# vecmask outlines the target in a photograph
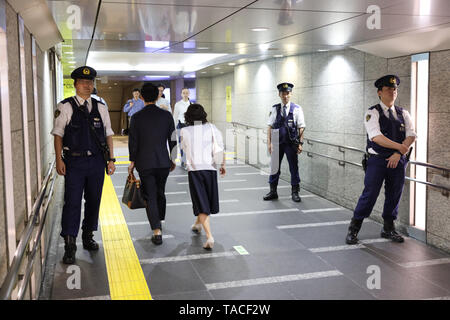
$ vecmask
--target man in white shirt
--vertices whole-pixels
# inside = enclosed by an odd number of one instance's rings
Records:
[[[358,242],[357,235],[365,218],[369,217],[375,204],[383,182],[385,183],[385,201],[382,215],[384,222],[381,237],[400,243],[404,241],[403,237],[396,232],[394,224],[398,213],[398,208],[404,185],[406,168],[409,158],[409,149],[417,137],[409,113],[401,107],[394,105],[398,92],[397,88],[401,80],[395,75],[387,75],[378,79],[374,84],[380,99],[380,103],[369,108],[365,115],[365,123],[367,134],[367,147],[368,157],[365,168],[364,189],[356,207],[348,231],[346,239],[346,244],[354,244]]]
[[[155,104],[160,108],[164,110],[169,111],[172,115],[172,110],[169,101],[163,97],[163,92],[165,88],[165,86],[164,85],[160,83],[158,86],[159,93],[158,98]]]
[[[62,227],[61,235],[65,242],[65,250],[63,261],[66,265],[75,263],[76,241],[80,225],[82,197],[84,193],[85,204],[84,217],[82,224],[82,233],[83,247],[87,250],[94,251],[99,249],[98,245],[93,239],[93,231],[97,231],[99,210],[106,167],[108,175],[113,174],[115,170],[114,159],[111,123],[108,111],[105,105],[95,99],[91,98],[96,72],[92,67],[84,66],[74,70],[71,75],[74,80],[74,84],[76,91],[76,96],[68,98],[59,103],[54,115],[55,120],[53,131],[57,174],[65,176],[65,183],[64,204],[61,223]],[[109,146],[109,155],[104,154],[108,151]]]
[[[188,108],[191,103],[189,99],[189,89],[187,88],[183,88],[181,92],[182,99],[175,104],[173,116],[174,116],[175,125],[177,129],[177,133],[179,138],[180,146],[181,161],[181,165],[185,170],[186,168],[185,162],[186,164],[186,162],[184,153],[182,147],[181,149],[180,134],[180,129],[186,126],[185,122],[185,118],[184,115]]]

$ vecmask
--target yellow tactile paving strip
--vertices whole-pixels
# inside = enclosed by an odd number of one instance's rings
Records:
[[[111,300],[151,300],[152,298],[129,232],[127,225],[110,177],[106,175],[104,183],[101,203],[99,217],[101,228],[109,284]]]
[[[115,163],[116,165],[121,164],[130,164],[130,161],[116,161]]]

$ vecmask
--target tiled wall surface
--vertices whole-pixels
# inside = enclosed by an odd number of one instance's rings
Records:
[[[377,89],[373,86],[375,80],[386,74],[397,74],[401,80],[396,104],[410,111],[410,101],[411,61],[409,56],[387,59],[368,54],[352,49],[332,52],[325,52],[281,58],[239,65],[232,73],[198,81],[197,91],[209,91],[201,86],[211,86],[212,120],[222,131],[233,126],[226,123],[225,104],[225,86],[232,85],[232,116],[234,122],[261,129],[254,143],[248,143],[243,133],[238,139],[227,139],[228,147],[236,145],[235,149],[239,158],[249,160],[249,149],[257,150],[260,168],[266,165],[268,160],[265,141],[268,115],[272,105],[280,102],[276,86],[280,82],[293,82],[294,87],[291,101],[303,106],[306,124],[305,137],[322,141],[364,149],[366,144],[366,133],[364,125],[364,113],[369,107],[378,103]],[[361,168],[350,165],[340,166],[337,161],[316,156],[308,157],[304,151],[299,160],[301,186],[330,200],[353,210],[362,191],[364,174]],[[428,162],[449,166],[449,149],[444,138],[449,135],[449,90],[447,85],[450,76],[448,51],[433,53],[431,57],[430,125],[430,158]],[[428,223],[430,230],[429,238],[436,243],[448,242],[450,221],[448,214],[443,217],[443,211],[449,207],[446,197],[435,195],[440,201],[429,200],[429,219]],[[305,144],[304,149],[353,162],[360,163],[362,154],[348,150],[344,154],[334,147],[314,143],[313,145]],[[399,209],[399,227],[404,230],[409,223],[409,183],[407,181]],[[371,217],[380,222],[384,201],[384,189],[383,187]],[[282,162],[282,176],[289,181],[290,178],[287,161]],[[246,135],[252,136],[252,132],[247,131]]]

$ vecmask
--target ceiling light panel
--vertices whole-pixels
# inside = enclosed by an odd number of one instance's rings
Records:
[[[133,53],[96,51],[90,53],[87,64],[96,66],[96,70],[103,71],[162,71],[172,72],[175,71],[192,72],[200,69],[209,64],[213,64],[215,59],[225,56],[225,54],[195,53],[188,54],[174,53],[155,53],[151,54],[145,53]]]

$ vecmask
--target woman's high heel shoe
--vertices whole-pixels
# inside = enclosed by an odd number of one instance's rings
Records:
[[[195,233],[197,233],[197,234],[201,232],[202,228],[202,225],[200,224],[194,224],[191,226],[191,230]]]
[[[212,237],[210,238],[208,238],[203,247],[205,249],[209,250],[213,248],[214,244],[214,238]]]

